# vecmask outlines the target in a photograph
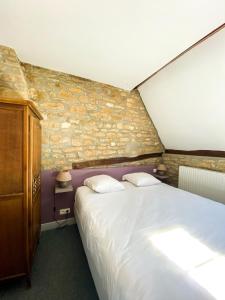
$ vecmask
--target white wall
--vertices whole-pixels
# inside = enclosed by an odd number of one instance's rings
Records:
[[[225,0],[219,0],[130,0],[51,0],[1,0],[0,5],[0,44],[13,47],[16,51],[20,60],[33,64],[114,85],[128,90],[133,88],[181,52],[224,22],[225,18]]]
[[[167,149],[188,150],[225,150],[225,29],[219,32],[164,69],[139,88],[144,103],[158,131],[160,138]]]

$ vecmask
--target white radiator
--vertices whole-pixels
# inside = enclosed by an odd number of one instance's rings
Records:
[[[183,166],[179,166],[179,180],[178,187],[181,189],[200,195],[208,198],[214,200],[221,202],[225,204],[225,173],[189,167]]]

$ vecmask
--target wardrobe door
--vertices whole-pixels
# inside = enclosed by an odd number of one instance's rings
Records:
[[[0,196],[0,279],[15,277],[21,275],[26,274],[25,246],[24,225],[24,211],[23,207],[24,199],[23,194],[19,195]]]
[[[23,111],[20,107],[0,104],[0,139],[1,137],[0,146],[0,195],[15,194],[23,192],[23,172],[22,174],[23,166]]]
[[[1,139],[0,146],[0,279],[11,277],[26,273],[25,256],[25,231],[26,215],[23,213],[25,208],[23,182],[24,182],[23,167],[23,119],[24,117],[22,109],[16,105],[12,106],[4,104],[0,104],[0,135]]]
[[[32,185],[31,192],[31,212],[30,210],[31,216],[31,259],[34,254],[39,239],[41,222],[40,207],[40,192],[41,194],[40,186],[41,180],[40,176],[41,170],[41,127],[39,119],[30,114],[30,157],[31,187]]]

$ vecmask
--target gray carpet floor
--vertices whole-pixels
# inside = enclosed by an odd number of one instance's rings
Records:
[[[32,288],[28,289],[26,287],[26,281],[21,279],[5,283],[0,286],[0,299],[7,300],[37,300],[41,299],[46,300],[98,300],[98,298],[92,277],[89,268],[77,227],[78,226],[73,225],[58,229],[43,232],[41,235],[40,241],[37,252],[35,256],[32,274]]]

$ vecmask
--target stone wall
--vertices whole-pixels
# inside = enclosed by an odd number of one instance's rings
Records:
[[[178,184],[178,170],[180,165],[207,169],[217,171],[225,172],[225,158],[205,157],[187,155],[167,154],[163,154],[163,160],[166,165],[168,169],[169,181],[169,183],[175,186],[179,185]]]
[[[70,75],[26,64],[22,64],[28,87],[29,93],[29,98],[33,100],[37,105],[44,118],[42,125],[43,130],[42,143],[42,164],[44,169],[61,168],[71,168],[72,162],[91,160],[114,157],[129,156],[135,156],[147,153],[155,153],[164,151],[156,130],[145,108],[138,92],[128,92],[108,85],[95,82]],[[148,163],[157,162],[160,160],[155,158],[148,160]],[[134,164],[140,164],[144,162],[137,162]]]
[[[3,46],[0,45],[0,98],[6,98],[15,99],[15,98],[19,99],[23,98],[27,99],[28,97],[28,93],[26,81],[22,70],[21,65],[14,50],[10,48]]]

